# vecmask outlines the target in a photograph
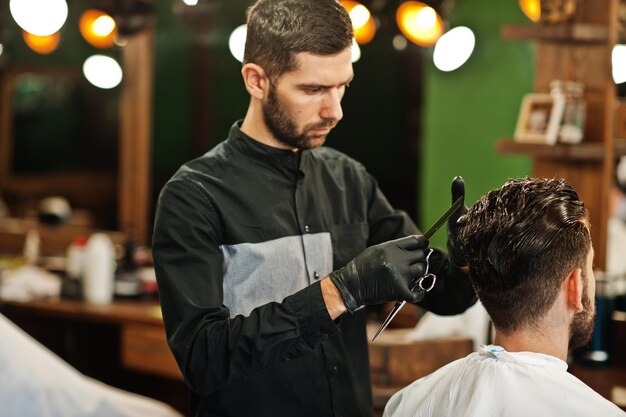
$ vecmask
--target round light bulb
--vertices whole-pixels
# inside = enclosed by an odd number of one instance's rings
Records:
[[[439,70],[447,72],[452,71],[463,65],[472,54],[475,44],[475,37],[471,29],[463,26],[459,26],[452,29],[440,37],[435,46],[433,56],[433,60],[435,65]]]
[[[104,89],[110,89],[119,85],[123,77],[122,69],[115,59],[102,55],[93,55],[86,59],[83,65],[83,73],[88,81],[95,86]]]
[[[103,15],[95,19],[93,23],[93,30],[96,35],[104,37],[109,35],[113,32],[116,27],[115,20],[111,16],[107,15]]]
[[[239,62],[243,62],[244,55],[245,45],[247,34],[247,26],[244,24],[234,29],[229,38],[229,48],[231,53]]]
[[[65,0],[10,0],[10,11],[16,23],[25,31],[38,36],[46,36],[51,35],[59,31],[67,19],[68,11],[68,7]]]

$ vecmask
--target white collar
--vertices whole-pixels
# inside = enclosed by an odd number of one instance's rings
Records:
[[[553,356],[541,353],[524,351],[522,352],[508,352],[500,346],[494,345],[481,345],[478,352],[482,356],[489,356],[504,361],[551,368],[562,371],[567,371],[568,366],[566,362]]]

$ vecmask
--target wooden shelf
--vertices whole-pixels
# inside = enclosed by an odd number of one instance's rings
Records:
[[[516,142],[512,139],[501,139],[496,141],[496,152],[505,155],[521,155],[546,159],[563,159],[583,161],[602,161],[604,156],[604,146],[600,143],[584,143],[576,145],[567,145],[563,144],[551,145],[520,143]],[[616,138],[614,141],[614,153],[615,157],[626,156],[626,138]]]
[[[575,43],[604,43],[608,41],[609,35],[609,30],[605,25],[593,24],[562,24],[554,25],[536,24],[532,25],[526,24],[506,24],[501,26],[501,37],[508,40],[540,40],[556,42]]]
[[[616,157],[626,156],[626,139],[624,138],[614,139],[614,153]]]
[[[511,139],[501,139],[496,142],[496,151],[500,154],[523,155],[530,156],[535,158],[567,160],[597,162],[601,162],[604,157],[604,151],[602,143],[584,143],[573,145],[560,144],[552,145],[521,143],[516,142]]]

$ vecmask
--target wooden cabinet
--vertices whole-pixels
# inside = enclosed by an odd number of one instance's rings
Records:
[[[610,212],[609,200],[617,156],[624,155],[624,141],[615,140],[614,125],[619,106],[612,75],[611,60],[612,48],[618,41],[617,9],[619,0],[599,0],[578,3],[576,14],[567,21],[551,25],[544,23],[521,25],[504,25],[501,30],[502,37],[509,40],[533,40],[536,44],[536,55],[534,92],[549,93],[551,80],[569,80],[583,83],[585,87],[584,98],[587,104],[586,121],[584,140],[581,144],[573,145],[558,144],[553,146],[520,144],[508,139],[498,140],[496,147],[497,152],[505,154],[522,154],[532,156],[532,177],[562,177],[572,184],[590,212],[592,225],[592,236],[596,253],[595,266],[603,270],[606,263],[607,229]]]

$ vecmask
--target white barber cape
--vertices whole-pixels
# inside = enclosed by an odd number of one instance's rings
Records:
[[[502,347],[491,345],[480,347],[479,351],[446,365],[428,376],[421,378],[392,396],[385,408],[383,417],[509,417],[549,416],[560,417],[569,416],[600,417],[626,416],[625,412],[604,398],[567,371],[567,363],[553,356],[529,352],[507,352]]]
[[[180,414],[167,405],[154,400],[114,388],[87,377],[80,373],[29,336],[4,316],[0,314],[0,416],[5,417],[180,417]]]

